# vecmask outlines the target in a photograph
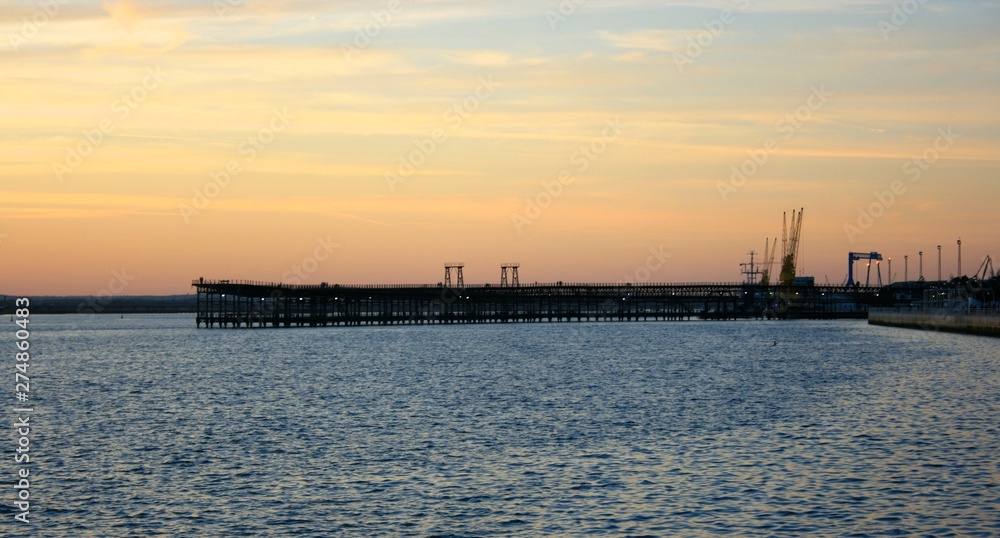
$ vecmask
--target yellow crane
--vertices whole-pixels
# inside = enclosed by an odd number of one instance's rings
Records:
[[[798,258],[802,224],[803,208],[797,214],[793,209],[790,227],[788,222],[787,213],[783,216],[782,263],[780,277],[780,282],[782,285],[789,286],[794,284],[796,273],[796,265]]]

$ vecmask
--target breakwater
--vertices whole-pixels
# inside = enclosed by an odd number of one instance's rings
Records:
[[[953,332],[967,334],[1000,337],[1000,311],[980,311],[932,310],[915,310],[884,308],[870,310],[869,315],[869,324],[876,325],[925,330]]]

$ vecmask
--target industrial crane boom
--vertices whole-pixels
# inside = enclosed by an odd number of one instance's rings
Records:
[[[783,285],[793,285],[795,278],[797,261],[799,257],[799,251],[804,207],[797,213],[793,210],[790,227],[788,226],[787,213],[784,215],[783,236],[783,250],[780,283]]]
[[[773,274],[773,268],[777,247],[777,239],[775,237],[772,245],[767,238],[765,242],[765,251],[761,284],[768,287],[771,283],[771,279]]]

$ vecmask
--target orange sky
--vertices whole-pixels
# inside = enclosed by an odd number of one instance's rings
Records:
[[[127,275],[126,294],[189,293],[191,279],[202,277],[314,283],[434,283],[442,280],[444,261],[465,261],[468,283],[498,282],[502,262],[521,262],[521,281],[736,281],[749,250],[763,251],[765,238],[780,236],[782,212],[805,207],[801,272],[835,284],[846,280],[848,251],[878,251],[892,258],[897,281],[903,278],[905,255],[915,278],[918,251],[925,250],[925,276],[936,278],[938,244],[943,245],[945,277],[957,273],[957,237],[963,239],[963,273],[973,273],[985,255],[999,255],[1000,152],[1000,5],[988,2],[934,2],[901,17],[890,2],[852,1],[610,2],[591,0],[571,10],[557,2],[424,0],[380,2],[239,1],[156,4],[111,0],[42,7],[33,2],[2,2],[0,193],[0,294],[98,294],[118,275]]]

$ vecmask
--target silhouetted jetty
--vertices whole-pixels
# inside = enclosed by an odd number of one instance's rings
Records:
[[[574,284],[566,283],[494,286],[489,284],[468,286],[426,285],[390,285],[350,286],[322,284],[305,286],[263,282],[198,279],[191,284],[197,289],[197,326],[202,327],[303,327],[381,325],[599,321],[634,321],[727,320],[743,318],[767,318],[864,319],[870,307],[894,305],[909,298],[885,292],[885,288],[846,288],[842,286],[767,286],[732,283],[658,284]]]

